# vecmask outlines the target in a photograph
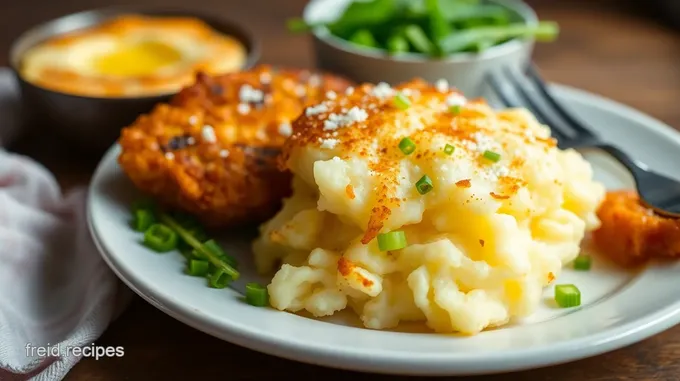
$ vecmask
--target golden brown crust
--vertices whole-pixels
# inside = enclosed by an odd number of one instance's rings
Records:
[[[593,239],[599,250],[605,255],[620,265],[627,266],[639,265],[651,259],[667,259],[680,257],[680,220],[672,219],[657,215],[648,208],[642,205],[636,192],[632,191],[612,191],[607,194],[606,198],[599,208],[598,215],[602,223],[601,227],[593,233]]]
[[[365,287],[371,287],[375,284],[373,281],[365,277],[359,272],[355,271],[357,267],[353,262],[344,257],[340,257],[337,263],[337,267],[338,271],[342,276],[347,277],[351,276],[353,274],[357,281]]]
[[[350,83],[335,76],[313,74],[305,70],[275,70],[268,66],[261,66],[249,71],[229,74],[220,77],[198,76],[195,84],[184,89],[167,104],[160,104],[149,114],[140,116],[133,124],[123,130],[119,141],[122,151],[119,157],[119,164],[137,187],[169,205],[197,215],[207,226],[220,227],[262,221],[274,214],[280,206],[281,198],[290,194],[289,175],[276,167],[276,157],[289,132],[285,127],[301,113],[306,105],[317,103],[323,99],[328,91],[343,91]],[[245,101],[240,98],[248,93],[252,96]]]
[[[547,150],[556,146],[555,139],[531,136],[520,133],[529,126],[519,125],[508,115],[493,112],[483,100],[471,100],[458,112],[451,112],[446,105],[449,98],[463,95],[454,90],[443,91],[419,78],[392,87],[386,84],[362,84],[347,94],[339,94],[336,98],[307,109],[294,123],[295,134],[285,142],[279,165],[283,168],[288,168],[290,158],[297,149],[308,146],[330,144],[341,157],[357,156],[368,159],[370,170],[380,178],[380,184],[374,189],[377,204],[373,209],[361,242],[365,244],[371,241],[382,229],[392,210],[400,206],[403,200],[395,195],[395,189],[399,183],[399,162],[405,157],[398,144],[406,133],[417,147],[430,147],[429,143],[436,137],[444,136],[453,141],[465,141],[473,145],[480,135],[487,135],[489,118],[512,121],[510,127],[521,130],[512,132],[526,140],[528,144],[539,144]],[[501,176],[499,180],[503,194],[492,193],[492,197],[503,200],[510,198],[524,184],[520,179],[509,176]],[[413,155],[416,160],[426,161],[443,154],[441,149],[419,149]],[[395,103],[395,94],[408,94],[409,101],[408,114]],[[338,128],[332,123],[346,117],[352,117],[351,128]],[[409,118],[417,118],[421,127],[408,132]],[[479,155],[479,167],[488,167],[486,159]],[[519,168],[524,164],[520,161],[510,163],[510,168]],[[470,180],[457,185],[463,187],[471,187]],[[461,148],[473,152],[477,148]]]

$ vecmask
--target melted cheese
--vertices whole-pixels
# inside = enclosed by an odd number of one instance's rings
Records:
[[[29,49],[22,58],[21,75],[28,81],[43,87],[67,93],[95,96],[142,96],[174,92],[193,82],[196,72],[201,71],[211,75],[225,74],[243,68],[248,53],[242,43],[229,36],[221,35],[199,20],[191,18],[174,18],[131,16],[122,16],[91,28],[55,37]]]
[[[180,51],[169,45],[155,41],[143,41],[138,43],[128,44],[122,43],[113,51],[93,58],[93,65],[97,73],[104,75],[123,76],[122,77],[151,75],[161,69],[177,63],[182,60],[182,55]]]

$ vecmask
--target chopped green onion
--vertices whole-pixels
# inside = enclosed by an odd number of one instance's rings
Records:
[[[402,231],[393,231],[391,232],[378,234],[377,238],[379,250],[382,251],[392,251],[401,249],[407,246],[406,234]]]
[[[378,45],[373,35],[369,30],[365,29],[361,29],[357,31],[350,37],[349,41],[357,45],[374,48],[378,46]]]
[[[415,151],[416,147],[415,143],[410,139],[410,138],[406,137],[399,142],[399,148],[405,155],[409,155]]]
[[[417,25],[408,25],[404,30],[404,34],[408,40],[415,50],[421,53],[430,54],[436,54],[436,49],[435,47],[421,27]]]
[[[590,270],[591,266],[591,257],[586,255],[580,255],[575,258],[573,265],[575,270],[579,270],[584,271]]]
[[[407,96],[402,93],[398,93],[393,99],[394,105],[398,108],[402,110],[408,109],[410,107],[411,103],[411,102]]]
[[[222,289],[228,286],[233,279],[226,273],[223,270],[219,269],[209,277],[209,286],[218,289]]]
[[[404,53],[409,51],[409,45],[407,40],[401,35],[393,35],[388,39],[386,43],[387,49],[390,54],[395,54]]]
[[[154,224],[156,220],[155,215],[153,211],[148,209],[138,209],[133,212],[134,217],[132,222],[134,230],[141,232],[145,232],[150,226]]]
[[[452,114],[457,115],[461,112],[462,108],[460,105],[454,105],[449,108],[451,109],[449,109]]]
[[[177,221],[167,214],[160,214],[160,220],[169,226],[173,230],[188,244],[205,257],[212,264],[223,272],[233,280],[238,280],[240,275],[238,271],[224,260],[213,253],[198,240],[186,229],[180,225]]]
[[[203,243],[203,245],[206,249],[210,251],[223,260],[233,267],[238,269],[238,263],[236,259],[226,253],[223,249],[213,238]]]
[[[431,179],[426,175],[425,175],[419,179],[416,183],[415,185],[418,192],[422,195],[423,195],[430,192],[433,188],[433,184]]]
[[[453,145],[447,144],[446,145],[444,148],[444,153],[448,155],[450,155],[454,152],[455,148]]]
[[[493,162],[498,162],[500,159],[501,155],[497,153],[492,151],[487,150],[483,152],[483,157]]]
[[[246,286],[246,300],[248,304],[255,306],[262,307],[268,305],[268,289],[256,283],[247,283]]]
[[[573,307],[580,306],[581,302],[581,292],[575,285],[571,284],[564,284],[560,285],[555,285],[555,300],[558,305],[562,308],[568,308]]]
[[[199,260],[193,259],[189,261],[187,271],[188,274],[194,276],[204,276],[208,274],[210,263],[205,260]]]
[[[156,223],[150,226],[146,231],[144,235],[144,244],[148,247],[157,252],[162,253],[171,251],[177,248],[178,236],[171,228],[165,225]]]

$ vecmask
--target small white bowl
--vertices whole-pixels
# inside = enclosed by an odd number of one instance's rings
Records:
[[[321,69],[345,76],[358,82],[366,82],[377,83],[382,81],[392,84],[403,82],[418,77],[431,82],[444,78],[469,97],[478,97],[484,94],[484,77],[487,72],[504,66],[520,67],[530,59],[534,43],[533,39],[514,39],[479,53],[458,53],[439,59],[426,57],[413,53],[390,56],[379,51],[359,48],[348,42],[331,34],[326,27],[317,27],[312,31],[317,66]],[[304,8],[303,19],[310,24],[332,21],[338,17],[352,0],[313,0]],[[503,6],[514,12],[518,18],[530,25],[538,25],[538,19],[532,8],[520,0],[487,0],[487,2]]]

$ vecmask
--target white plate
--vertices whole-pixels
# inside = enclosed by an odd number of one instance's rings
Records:
[[[218,290],[208,288],[204,279],[183,275],[184,263],[180,254],[157,255],[139,244],[140,235],[129,228],[129,205],[137,193],[116,164],[119,148],[115,145],[104,157],[93,178],[89,195],[89,220],[92,233],[104,258],[119,277],[142,297],[176,319],[216,337],[262,352],[299,361],[347,369],[409,375],[464,375],[513,371],[566,362],[598,354],[628,345],[660,332],[680,322],[680,264],[662,267],[652,266],[636,273],[624,272],[597,260],[591,272],[565,271],[557,282],[575,282],[584,294],[583,307],[561,311],[546,303],[536,315],[522,322],[471,337],[432,334],[415,326],[406,326],[400,331],[378,331],[358,328],[357,319],[345,314],[321,321],[267,308],[252,307],[243,302],[238,292],[230,289]],[[680,178],[680,134],[659,122],[619,104],[577,90],[556,86],[557,95],[607,139],[623,148],[636,158],[670,176]],[[630,176],[617,164],[602,154],[593,153],[586,156],[594,165],[597,178],[611,188],[629,187],[631,182]],[[241,262],[243,276],[236,288],[256,278],[249,259],[248,238],[241,233],[220,239]],[[547,289],[544,294],[550,299],[553,290]]]

